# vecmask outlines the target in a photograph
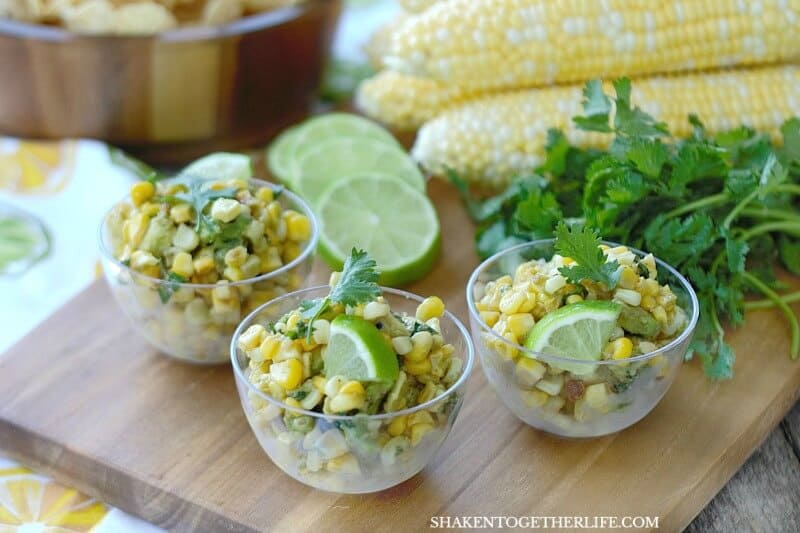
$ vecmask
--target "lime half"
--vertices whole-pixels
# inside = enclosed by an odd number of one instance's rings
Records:
[[[253,175],[252,163],[250,157],[242,154],[229,153],[223,152],[216,152],[203,157],[193,162],[182,170],[181,174],[198,177],[205,179],[224,180],[238,179],[245,180],[249,180]]]
[[[585,301],[564,306],[546,315],[535,325],[526,338],[525,347],[531,350],[559,357],[591,362],[601,360],[603,348],[612,334],[621,311],[621,305],[610,301]],[[568,363],[558,362],[550,365],[578,375],[584,375],[593,372],[596,365],[581,363]]]
[[[394,177],[373,173],[356,175],[339,181],[329,188],[318,203],[317,213],[321,228],[319,250],[321,255],[333,269],[341,269],[346,258],[353,246],[365,250],[376,260],[381,275],[381,283],[385,285],[397,285],[421,278],[432,268],[438,256],[440,245],[440,229],[435,210],[427,196],[416,188]]]
[[[331,322],[329,342],[323,354],[324,367],[326,376],[331,377],[337,375],[344,376],[350,380],[394,382],[398,378],[399,368],[396,355],[374,324],[356,316],[340,315]]]
[[[419,191],[423,191],[425,187],[424,179],[418,168],[405,151],[397,147],[371,139],[359,138],[341,138],[326,141],[318,145],[297,162],[296,191],[313,206],[317,205],[320,198],[329,187],[338,181],[354,175],[369,172],[376,172],[390,175],[404,181]]]
[[[292,157],[295,144],[301,130],[301,126],[297,125],[289,128],[285,130],[276,138],[272,142],[267,149],[267,164],[272,175],[287,185],[293,187]]]

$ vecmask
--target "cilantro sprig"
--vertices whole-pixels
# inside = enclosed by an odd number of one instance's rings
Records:
[[[379,274],[377,270],[377,263],[364,251],[353,248],[343,267],[340,278],[327,297],[301,302],[301,315],[310,325],[329,309],[333,303],[351,306],[369,302],[381,295],[381,290],[378,284]],[[312,328],[308,326],[306,335],[309,342],[313,333]]]
[[[611,284],[610,270],[587,252],[600,237],[648,250],[682,272],[696,288],[700,302],[700,319],[688,357],[698,356],[708,377],[719,380],[732,377],[735,354],[725,340],[724,324],[742,325],[746,310],[773,307],[783,312],[791,331],[790,355],[796,359],[800,353],[800,323],[788,304],[800,300],[800,291],[791,291],[778,278],[776,266],[800,276],[800,118],[791,118],[782,124],[780,141],[746,126],[710,135],[698,116],[688,116],[692,133],[687,139],[672,139],[665,125],[633,104],[631,82],[623,78],[613,83],[614,95],[606,94],[600,81],[588,82],[583,93],[583,115],[573,120],[577,128],[610,135],[608,150],[586,149],[571,145],[561,131],[549,131],[544,162],[529,175],[514,179],[506,191],[482,201],[469,197],[462,179],[453,175],[478,226],[475,245],[483,258],[520,242],[557,235],[571,258],[580,250],[588,253],[563,273],[571,281],[582,278]],[[570,230],[560,221],[583,226],[582,230]],[[745,298],[754,294],[763,298],[755,301]]]
[[[571,228],[562,221],[557,226],[555,232],[556,237],[555,246],[556,251],[563,256],[572,258],[575,262],[573,266],[560,267],[559,272],[571,283],[579,284],[585,280],[594,281],[603,285],[610,290],[616,287],[619,279],[619,263],[615,260],[607,262],[605,254],[600,248],[601,240],[597,232],[587,227]]]

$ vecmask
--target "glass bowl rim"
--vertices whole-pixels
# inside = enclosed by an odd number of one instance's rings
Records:
[[[266,308],[302,294],[325,289],[330,289],[330,285],[318,285],[297,290],[286,294],[265,303],[254,310],[244,318],[233,333],[230,346],[231,362],[236,380],[245,383],[249,391],[255,393],[262,399],[278,407],[294,413],[332,421],[373,420],[390,420],[400,416],[411,414],[425,409],[445,399],[458,390],[466,381],[470,375],[474,364],[474,348],[471,337],[467,329],[459,319],[447,309],[442,316],[451,321],[456,327],[465,341],[467,354],[466,362],[458,379],[442,393],[424,403],[405,409],[389,413],[374,414],[338,415],[321,413],[291,406],[261,391],[246,378],[237,360],[237,350],[236,341],[243,332],[245,328],[250,326],[254,318]],[[381,286],[381,291],[419,302],[425,300],[421,296],[399,289]]]
[[[119,42],[153,40],[160,42],[195,42],[242,35],[278,26],[301,17],[315,4],[333,3],[339,0],[303,0],[296,4],[279,7],[247,16],[225,24],[209,26],[196,25],[184,26],[152,34],[137,34],[127,35],[83,33],[72,31],[62,27],[0,18],[0,36],[6,36],[39,40],[49,42],[66,42],[79,40],[100,42],[105,40]]]
[[[230,281],[224,286],[233,287],[247,285],[269,280],[293,269],[307,260],[315,252],[319,236],[319,226],[316,218],[308,204],[297,195],[289,191],[286,187],[255,178],[249,178],[246,183],[254,185],[265,186],[271,189],[274,193],[280,191],[280,196],[285,196],[296,206],[300,208],[311,223],[312,236],[307,242],[300,255],[288,263],[273,271],[262,274],[258,276],[237,281]],[[98,231],[98,238],[99,248],[103,259],[109,260],[119,268],[127,271],[131,276],[160,286],[167,285],[171,287],[199,289],[213,289],[222,286],[217,283],[200,283],[180,282],[156,278],[137,272],[114,257],[108,248],[103,235],[106,223],[111,212],[121,203],[126,201],[130,202],[130,192],[121,199],[115,202],[103,215]],[[181,177],[175,176],[170,178],[158,181],[160,183],[168,183]],[[218,181],[213,179],[196,178],[205,181]]]
[[[695,291],[689,281],[673,267],[659,258],[653,256],[657,265],[663,268],[677,279],[687,293],[692,304],[692,313],[689,321],[680,335],[665,345],[652,351],[640,355],[618,360],[609,360],[587,361],[580,359],[561,357],[534,351],[515,343],[511,342],[493,330],[481,317],[475,305],[473,294],[473,289],[480,275],[491,265],[504,256],[522,249],[554,243],[554,238],[535,240],[519,244],[494,254],[480,263],[471,274],[466,289],[466,300],[470,316],[495,339],[533,358],[547,362],[566,363],[570,364],[581,363],[588,365],[626,365],[632,362],[649,360],[658,355],[671,350],[682,343],[693,335],[699,316],[699,302]],[[602,243],[611,247],[624,246],[630,251],[642,258],[648,254],[636,248],[603,239]]]

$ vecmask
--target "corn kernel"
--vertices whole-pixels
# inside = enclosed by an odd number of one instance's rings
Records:
[[[264,360],[273,360],[277,354],[279,350],[281,343],[280,337],[273,335],[269,335],[265,337],[260,346],[261,355]]]
[[[224,257],[224,261],[226,265],[234,267],[239,267],[244,263],[248,256],[247,249],[243,246],[239,245],[234,247],[227,251]]]
[[[328,396],[332,397],[336,395],[347,380],[342,376],[333,376],[328,378],[326,383],[324,392]]]
[[[526,301],[526,296],[521,292],[509,290],[502,297],[499,304],[499,308],[501,312],[509,315],[512,314],[517,313],[520,307]]]
[[[406,362],[404,366],[405,371],[409,374],[415,376],[420,376],[428,373],[431,371],[432,367],[431,363],[429,359],[424,359],[419,362]]]
[[[417,401],[421,404],[433,399],[436,395],[437,391],[436,387],[433,382],[428,382],[418,396]]]
[[[329,405],[331,411],[335,413],[342,413],[354,410],[363,410],[365,406],[365,398],[363,394],[348,394],[340,392],[331,399]]]
[[[582,296],[578,294],[571,294],[573,295],[569,295],[566,299],[566,304],[572,304],[576,303],[581,302],[584,300]]]
[[[225,268],[223,272],[223,276],[227,279],[234,282],[239,281],[246,279],[244,272],[240,268],[230,266]]]
[[[532,315],[528,313],[517,313],[508,317],[507,322],[508,330],[514,334],[517,339],[523,339],[534,326],[534,320]]]
[[[156,267],[159,265],[159,261],[151,253],[140,250],[136,250],[131,254],[130,264],[131,268],[137,271],[143,272],[150,269],[147,267]]]
[[[361,395],[365,394],[365,390],[362,384],[358,381],[353,380],[344,384],[339,390],[339,394],[344,394]]]
[[[425,322],[433,318],[441,316],[444,312],[445,308],[444,304],[440,298],[436,296],[431,296],[422,301],[416,309],[416,319],[420,321]]]
[[[557,275],[548,278],[544,286],[545,291],[549,294],[553,294],[567,285],[566,278],[558,273]]]
[[[318,375],[319,376],[314,376],[311,380],[313,387],[319,391],[324,394],[326,386],[327,381],[325,377]]]
[[[301,383],[303,370],[301,361],[295,359],[290,359],[277,363],[273,363],[270,368],[270,375],[275,382],[286,390],[291,390],[297,387]]]
[[[633,343],[628,337],[621,337],[609,343],[604,350],[605,351],[610,354],[611,358],[617,360],[626,359],[632,356],[633,348]]]
[[[287,406],[295,408],[301,408],[299,401],[293,398],[289,397],[284,400],[284,402]]]
[[[212,257],[204,256],[205,257],[200,257],[194,260],[194,267],[195,273],[200,274],[206,274],[214,270],[215,266],[214,261]]]
[[[402,415],[393,419],[387,427],[387,431],[392,437],[396,437],[403,434],[407,428],[408,415]]]
[[[410,430],[410,439],[413,446],[417,446],[421,441],[423,437],[433,429],[433,424],[421,423],[412,426]]]
[[[543,378],[546,372],[546,367],[540,362],[538,360],[527,357],[521,357],[516,364],[515,371],[515,376],[518,383],[523,386],[529,388],[534,386],[539,380]]]
[[[366,304],[363,311],[363,318],[367,320],[377,320],[377,319],[388,315],[390,311],[389,305],[381,302],[374,301]]]
[[[238,200],[227,198],[219,198],[212,204],[210,213],[212,218],[219,220],[225,223],[230,222],[237,218],[242,211],[242,204],[237,201]]]
[[[307,216],[291,211],[288,211],[286,216],[287,236],[290,241],[301,242],[309,240],[311,236],[311,223]]]
[[[329,339],[330,331],[330,321],[323,319],[316,319],[312,324],[312,328],[313,332],[312,337],[314,341],[318,344],[327,344]]]
[[[632,267],[628,266],[624,266],[621,270],[619,280],[619,286],[625,289],[635,289],[639,281],[639,277]]]
[[[360,469],[358,461],[354,455],[348,453],[329,460],[326,466],[327,471],[348,474],[360,474]]]
[[[268,204],[273,201],[274,197],[273,191],[267,187],[261,187],[256,192],[256,198],[263,202],[263,203]]]
[[[131,188],[130,193],[133,204],[138,207],[139,206],[153,197],[155,193],[155,188],[152,182],[145,181],[134,184]]]
[[[521,391],[522,398],[527,407],[532,408],[538,407],[542,407],[549,399],[549,395],[543,391],[537,390],[533,390],[531,391]]]
[[[427,424],[434,425],[434,420],[432,416],[429,412],[424,410],[420,410],[409,415],[408,418],[408,425],[413,426],[419,424]]]
[[[149,227],[150,217],[142,212],[135,214],[123,224],[123,237],[127,244],[131,245],[133,248],[138,247],[145,235]]]
[[[237,346],[244,351],[249,351],[255,348],[261,344],[266,334],[266,329],[261,324],[254,324],[242,333],[237,340]]]
[[[426,331],[420,331],[411,336],[412,350],[405,355],[405,361],[413,363],[420,363],[426,359],[431,349],[433,342],[432,335]]]
[[[194,268],[191,254],[184,252],[179,252],[174,257],[171,269],[172,272],[186,279],[190,278],[194,273]]]
[[[496,311],[480,311],[480,317],[490,328],[494,326],[497,322],[500,316],[500,313]]]
[[[407,355],[413,349],[413,345],[410,337],[406,336],[400,336],[392,338],[392,345],[395,352],[400,355]]]
[[[169,211],[170,217],[176,224],[180,224],[188,222],[192,220],[192,209],[190,205],[184,203],[172,206]]]
[[[642,298],[642,294],[634,290],[619,288],[614,293],[614,299],[635,307],[640,305]]]
[[[656,306],[651,311],[653,316],[657,321],[663,325],[667,323],[668,319],[667,314],[665,310],[662,306]]]

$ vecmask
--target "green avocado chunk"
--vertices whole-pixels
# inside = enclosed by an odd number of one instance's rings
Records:
[[[653,338],[659,334],[661,327],[658,321],[647,311],[639,307],[635,307],[627,305],[623,305],[618,321],[619,325],[627,332],[647,338]]]

